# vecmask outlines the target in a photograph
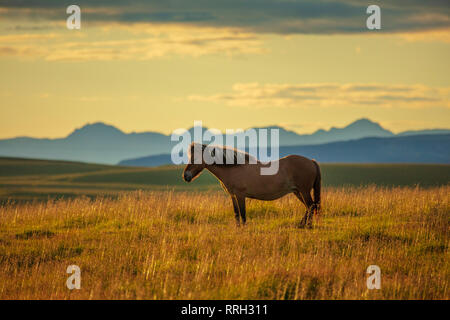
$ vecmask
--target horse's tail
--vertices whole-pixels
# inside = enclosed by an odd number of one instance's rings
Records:
[[[317,213],[319,213],[320,208],[321,194],[321,171],[318,163],[313,159],[314,160],[312,160],[316,168],[316,175],[315,180],[313,186],[313,190],[314,200],[313,198],[314,204],[314,209],[315,207]]]

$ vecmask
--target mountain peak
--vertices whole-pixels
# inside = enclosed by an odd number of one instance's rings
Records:
[[[102,122],[96,122],[91,124],[89,123],[80,128],[75,129],[67,138],[86,137],[92,138],[93,137],[112,137],[125,135],[122,131],[111,125],[106,124]]]
[[[378,123],[372,121],[366,118],[362,118],[355,121],[344,127],[339,128],[333,127],[328,130],[319,129],[312,135],[321,138],[315,142],[332,141],[340,141],[356,139],[367,137],[389,137],[395,135],[390,131],[385,129]]]
[[[390,131],[385,129],[378,123],[370,120],[366,118],[362,118],[353,122],[347,126],[341,129],[335,129],[332,131],[340,130],[340,131],[344,130],[351,134],[356,138],[366,136],[391,136],[394,134]]]
[[[374,122],[369,119],[365,118],[361,118],[353,122],[346,127],[352,127],[356,126],[361,127],[377,127],[382,128],[379,123]]]
[[[263,128],[265,129],[269,129],[267,130],[273,129],[277,129],[281,131],[287,131],[285,132],[290,131],[285,128],[281,126],[277,125],[271,125]]]

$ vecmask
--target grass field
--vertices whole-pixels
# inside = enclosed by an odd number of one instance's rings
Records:
[[[295,197],[289,196],[273,202],[248,201],[248,226],[241,228],[235,227],[230,200],[221,192],[193,193],[166,191],[124,193],[116,200],[99,198],[92,201],[87,198],[0,206],[0,299],[288,299],[449,299],[449,187],[437,187],[424,190],[417,188],[349,188],[327,188],[324,193],[323,214],[315,221],[313,230],[295,228],[304,210]],[[81,290],[66,289],[66,268],[73,263],[81,268]],[[366,268],[373,263],[381,268],[381,290],[366,289]]]
[[[311,229],[298,229],[296,225],[303,215],[305,209],[293,195],[271,202],[247,201],[248,226],[239,228],[235,227],[231,201],[216,185],[212,177],[206,175],[187,190],[180,180],[180,168],[172,167],[149,169],[89,165],[76,163],[4,159],[0,163],[0,188],[4,201],[0,208],[0,299],[337,299],[449,299],[450,268],[449,261],[450,200],[449,166],[353,165],[324,165],[323,210]],[[66,287],[67,267],[73,263],[81,268],[81,290],[70,290]],[[366,286],[368,265],[378,265],[381,269],[381,290],[368,290]],[[336,186],[340,178],[345,186]],[[50,196],[60,200],[42,200]],[[419,182],[421,186],[409,186]]]

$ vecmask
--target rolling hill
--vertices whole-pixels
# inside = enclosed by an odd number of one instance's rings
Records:
[[[81,196],[95,197],[99,196],[118,197],[122,192],[140,190],[147,191],[156,190],[195,191],[221,190],[216,178],[205,171],[200,177],[190,184],[184,182],[181,177],[183,166],[167,166],[151,168],[103,165],[74,162],[8,158],[0,158],[0,203],[11,201],[44,200],[62,198],[73,198]],[[413,186],[418,184],[423,187],[445,185],[450,184],[450,165],[402,164],[325,164],[321,166],[324,187],[357,186],[373,184],[383,186]]]

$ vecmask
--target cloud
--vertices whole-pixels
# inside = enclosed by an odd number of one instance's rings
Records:
[[[237,30],[221,28],[201,28],[192,26],[180,27],[175,25],[162,27],[137,24],[130,28],[119,26],[119,36],[114,31],[118,30],[115,25],[114,30],[98,28],[94,31],[98,36],[87,36],[83,33],[75,33],[69,37],[63,33],[57,34],[13,34],[0,36],[1,45],[0,50],[0,56],[21,56],[35,58],[42,58],[49,61],[82,61],[135,60],[146,60],[175,55],[190,56],[197,57],[210,54],[218,54],[231,56],[246,54],[259,54],[268,51],[263,47],[263,43],[259,36]]]
[[[435,88],[422,85],[396,85],[374,84],[347,84],[325,83],[303,84],[275,84],[241,83],[234,85],[231,93],[222,93],[211,95],[191,95],[186,98],[190,101],[196,101],[218,103],[222,103],[229,106],[250,107],[254,108],[273,107],[371,107],[386,107],[422,108],[431,107],[443,107],[450,108],[450,87],[444,88]]]
[[[267,53],[269,49],[265,47],[266,34],[340,34],[369,32],[365,26],[367,2],[354,0],[334,2],[322,0],[192,0],[174,0],[170,1],[142,0],[119,1],[115,0],[78,1],[82,14],[82,30],[68,31],[65,26],[66,4],[49,0],[0,0],[0,56],[11,56],[52,61],[99,61],[122,60],[146,60],[177,55],[195,57],[213,54],[231,56]],[[376,36],[394,32],[405,41],[429,41],[450,42],[450,11],[446,1],[397,1],[389,4],[382,3],[382,30],[369,33]],[[357,45],[355,52],[360,54],[361,48]]]
[[[408,42],[418,42],[416,41],[425,42],[437,42],[450,43],[450,32],[447,28],[447,30],[443,29],[444,30],[433,30],[421,32],[401,33],[399,35],[400,37]]]
[[[119,1],[115,0],[78,1],[82,14],[82,30],[68,31],[65,26],[66,4],[49,0],[0,0],[0,56],[10,56],[51,61],[86,61],[145,60],[176,56],[198,57],[211,54],[231,56],[267,53],[266,34],[337,34],[369,32],[365,26],[367,2],[354,0],[334,2],[322,0],[192,0],[174,0],[170,1],[142,0]],[[389,4],[382,3],[382,30],[369,33],[376,36],[394,32],[405,41],[429,41],[450,42],[450,11],[446,1],[397,1]],[[360,54],[361,48],[357,45],[355,52]],[[1,35],[2,30],[8,34]]]
[[[137,23],[176,24],[214,27],[238,28],[257,33],[302,34],[323,34],[368,32],[365,26],[367,1],[353,0],[332,1],[324,0],[175,0],[168,1],[154,0],[115,1],[111,0],[98,0],[94,1],[80,0],[76,3],[81,7],[83,19],[93,24],[98,23],[106,24],[116,22],[127,24]],[[431,0],[425,1],[413,0],[380,2],[382,17],[382,32],[406,32],[445,29],[450,27],[450,7],[447,0]],[[5,0],[0,2],[0,17],[6,19],[29,18],[47,20],[65,20],[65,4],[55,0],[21,0]]]

